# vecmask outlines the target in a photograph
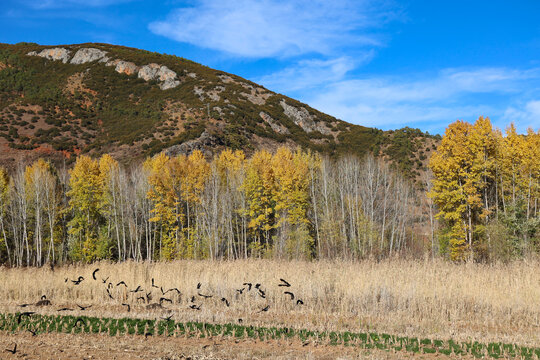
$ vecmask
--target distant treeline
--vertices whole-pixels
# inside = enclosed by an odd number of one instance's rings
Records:
[[[79,156],[71,170],[58,169],[41,159],[9,176],[5,171],[0,171],[0,221],[1,233],[0,255],[2,262],[13,265],[42,265],[48,262],[110,260],[228,259],[254,257],[295,259],[332,258],[358,259],[372,255],[380,257],[407,250],[421,239],[410,230],[415,219],[411,211],[417,199],[410,184],[383,162],[371,157],[360,159],[352,156],[333,160],[308,152],[279,148],[274,154],[259,150],[248,160],[242,151],[226,150],[209,162],[198,150],[187,156],[170,157],[161,154],[128,171],[107,154],[96,160],[86,156]]]
[[[42,265],[48,262],[111,260],[229,259],[255,257],[286,259],[360,259],[368,257],[382,258],[396,254],[444,256],[453,260],[509,260],[540,252],[540,133],[517,134],[513,126],[509,127],[505,136],[492,128],[489,119],[480,118],[474,125],[459,121],[451,124],[430,161],[431,174],[427,172],[416,183],[423,183],[425,192],[420,191],[381,158],[348,156],[332,159],[308,151],[280,148],[273,154],[263,150],[255,152],[248,160],[242,151],[226,150],[209,161],[199,151],[171,158],[162,153],[133,168],[124,168],[108,154],[96,160],[86,156],[79,156],[71,169],[57,168],[41,159],[10,174],[0,169],[0,262],[13,266]]]

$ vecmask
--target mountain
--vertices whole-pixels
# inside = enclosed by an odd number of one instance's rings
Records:
[[[224,148],[243,149],[248,153],[256,149],[273,149],[282,144],[293,147],[300,146],[332,156],[344,153],[364,154],[368,152],[383,156],[414,178],[425,167],[428,155],[441,138],[408,128],[386,132],[373,128],[350,124],[323,113],[289,97],[270,91],[262,86],[235,75],[212,69],[180,57],[113,45],[96,43],[44,46],[32,43],[0,44],[0,164],[12,168],[18,163],[45,156],[55,161],[72,161],[75,154],[86,153],[97,155],[108,152],[126,164],[163,151],[173,155],[200,149],[208,156]]]

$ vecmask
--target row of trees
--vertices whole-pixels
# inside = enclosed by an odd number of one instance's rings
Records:
[[[481,117],[473,124],[457,120],[448,127],[440,145],[431,158],[430,167],[434,176],[430,196],[439,210],[438,217],[442,220],[439,241],[442,253],[447,254],[452,260],[476,259],[500,259],[505,260],[538,252],[540,248],[540,134],[528,129],[527,135],[519,135],[512,123],[506,130],[505,136],[498,130],[493,128],[489,119]]]
[[[441,143],[430,160],[430,169],[421,180],[428,193],[421,193],[380,158],[346,156],[333,160],[310,152],[280,148],[274,154],[258,150],[248,160],[242,151],[226,150],[209,161],[198,150],[187,156],[169,157],[162,153],[128,170],[107,154],[96,160],[86,156],[78,156],[72,169],[56,168],[42,158],[9,174],[0,168],[0,262],[17,266],[42,265],[48,262],[110,260],[229,259],[255,257],[290,259],[334,258],[357,259],[372,256],[379,258],[405,252],[413,255],[440,254],[454,260],[507,260],[540,252],[540,133],[517,134],[512,124],[504,135],[492,127],[489,119],[479,118],[474,125],[459,120],[448,127]]]
[[[255,153],[247,160],[243,152],[226,150],[208,162],[198,150],[187,156],[169,157],[162,153],[128,170],[107,154],[96,160],[86,156],[78,157],[72,169],[56,168],[41,159],[10,174],[0,169],[0,225],[2,240],[0,247],[1,262],[17,266],[42,265],[47,262],[90,261],[99,259],[136,260],[268,257],[294,259],[329,258],[361,258],[369,256],[385,256],[424,246],[421,239],[410,230],[417,219],[412,211],[417,201],[410,184],[381,161],[369,156],[363,159],[348,157],[333,160],[308,152],[280,148],[273,154],[263,150]]]

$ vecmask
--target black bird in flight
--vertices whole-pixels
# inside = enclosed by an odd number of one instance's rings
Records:
[[[303,305],[304,303],[302,300],[298,299],[296,303],[298,305]]]
[[[181,293],[180,290],[179,290],[176,288],[173,288],[169,289],[162,294],[167,294],[168,292],[175,291],[176,291],[178,295],[179,294]]]
[[[113,285],[110,281],[107,285],[107,289],[113,288]]]
[[[197,289],[200,289],[201,287],[201,285],[200,281],[197,285]]]
[[[154,280],[154,278],[150,279],[152,280],[152,282],[151,286],[156,288],[160,288],[159,287],[155,285]]]
[[[146,298],[147,302],[148,302],[153,299],[152,298],[151,292],[149,292],[145,294],[146,296]]]
[[[266,298],[265,293],[263,290],[259,289],[257,290],[259,290],[259,294],[262,298]]]
[[[270,305],[267,305],[267,306],[260,310],[259,312],[267,312],[269,309]]]
[[[145,297],[141,296],[136,298],[137,301],[142,299],[144,303],[145,301],[146,303],[146,301]]]
[[[34,304],[21,304],[17,306],[23,308]]]
[[[138,287],[134,290],[129,291],[135,293],[136,293],[140,291],[143,291],[140,285],[138,285]]]
[[[228,300],[227,299],[223,297],[222,299],[221,297],[221,301],[224,302],[225,302],[226,306],[229,307],[229,305],[230,305]]]
[[[244,287],[245,286],[247,285],[248,287],[248,291],[250,291],[252,286],[252,283],[243,283]]]
[[[79,276],[77,280],[70,280],[75,284],[73,285],[78,285],[85,279],[83,278],[85,277]]]
[[[159,301],[160,301],[160,303],[164,301],[166,301],[172,303],[172,300],[164,297],[161,297]]]
[[[105,283],[108,281],[109,277],[108,277],[104,279],[102,279],[102,282]]]
[[[65,311],[73,311],[73,309],[65,307],[57,310],[58,312]]]
[[[93,280],[97,280],[96,275],[96,273],[101,269],[97,268],[93,271],[92,275],[93,279]]]
[[[195,302],[195,296],[193,296],[192,295],[191,300],[192,303]]]
[[[86,326],[86,324],[83,318],[82,317],[78,317],[75,322],[74,326],[77,326],[80,321],[83,325],[84,326]]]
[[[87,306],[83,306],[76,304],[80,309],[81,310],[83,311],[87,309],[88,308],[92,307],[92,305]]]
[[[109,290],[110,289],[107,289],[107,293],[110,299],[114,299],[112,295]]]
[[[26,330],[32,333],[32,336],[36,336],[37,334],[34,330],[30,329],[28,329]]]
[[[19,314],[17,319],[17,323],[20,324],[22,319],[22,316],[29,316],[35,313],[36,312],[23,312]]]
[[[9,349],[5,349],[5,351],[7,351],[13,354],[15,354],[17,351],[17,345],[15,342],[14,348],[13,350]]]
[[[173,316],[174,315],[170,315],[170,316],[164,318],[160,318],[167,321],[171,321],[171,320]]]
[[[261,285],[260,283],[257,283],[255,286],[256,289],[259,289]]]
[[[237,289],[236,291],[240,293],[241,295],[245,289],[246,288],[241,288],[243,289]]]
[[[122,303],[123,306],[127,306],[127,311],[130,312],[130,305],[125,303]]]
[[[127,288],[127,284],[123,281],[120,281],[120,282],[116,284],[116,286],[123,285]]]
[[[189,306],[191,307],[189,308],[196,310],[201,310],[200,307],[201,305],[198,306],[194,304],[193,304]]]
[[[280,277],[280,281],[283,283],[278,285],[278,286],[282,286],[289,287],[291,286],[290,283],[285,280],[281,278]]]
[[[211,296],[213,295],[209,295],[201,294],[199,291],[198,295],[206,299],[209,298],[213,297]]]
[[[291,300],[294,300],[294,294],[292,292],[286,291],[283,293],[291,296]]]
[[[165,293],[162,286],[161,288],[160,286],[160,290],[162,294],[163,296]]]
[[[65,283],[67,283],[69,279],[67,278],[65,278]]]

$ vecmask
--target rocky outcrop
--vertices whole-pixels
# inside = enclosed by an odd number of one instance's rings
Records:
[[[45,49],[38,53],[39,52],[33,51],[28,53],[27,55],[32,56],[37,56],[56,61],[60,60],[64,63],[68,63],[70,56],[70,51],[64,48],[54,48],[50,49]]]
[[[195,86],[193,90],[194,94],[198,96],[200,101],[204,101],[205,97],[205,93],[203,89],[201,87],[197,86]]]
[[[122,73],[128,75],[132,75],[136,73],[137,73],[138,69],[139,69],[134,63],[121,60],[116,60],[110,61],[105,64],[108,66],[115,66],[115,71],[119,73]]]
[[[82,64],[102,59],[106,56],[107,52],[98,49],[92,48],[82,48],[77,51],[69,63],[74,64]]]
[[[210,156],[211,152],[207,149],[217,148],[216,147],[223,144],[219,139],[212,135],[205,129],[202,134],[196,139],[190,140],[178,145],[174,145],[164,150],[165,154],[170,157],[174,157],[180,155],[190,155],[193,151],[198,150],[202,151],[206,156]]]
[[[277,123],[272,117],[264,112],[260,111],[259,115],[276,133],[283,134],[288,134],[290,133],[288,129],[282,125]]]
[[[177,74],[165,66],[153,63],[145,65],[140,68],[138,72],[138,77],[143,79],[146,81],[156,80],[160,82],[160,88],[163,90],[173,88],[179,85],[181,83],[177,79]]]
[[[107,66],[114,66],[116,72],[128,75],[136,74],[141,78],[147,81],[155,80],[159,82],[159,87],[163,90],[170,89],[176,87],[180,84],[177,73],[165,66],[153,63],[139,67],[134,63],[117,59],[111,60],[106,56],[108,52],[95,48],[79,48],[69,63],[74,64],[82,64],[97,61],[103,63]],[[28,53],[29,56],[38,56],[46,58],[50,60],[60,60],[64,63],[68,62],[70,58],[70,50],[63,48],[53,48],[51,49],[45,49],[40,52],[33,51]],[[195,78],[197,74],[189,73],[188,76]]]
[[[281,100],[280,104],[284,110],[285,115],[289,117],[295,124],[299,126],[305,131],[309,133],[313,131],[318,131],[324,134],[330,134],[330,130],[326,127],[324,123],[315,121],[315,117],[309,114],[309,112],[303,107],[299,108],[289,105],[283,100]]]

